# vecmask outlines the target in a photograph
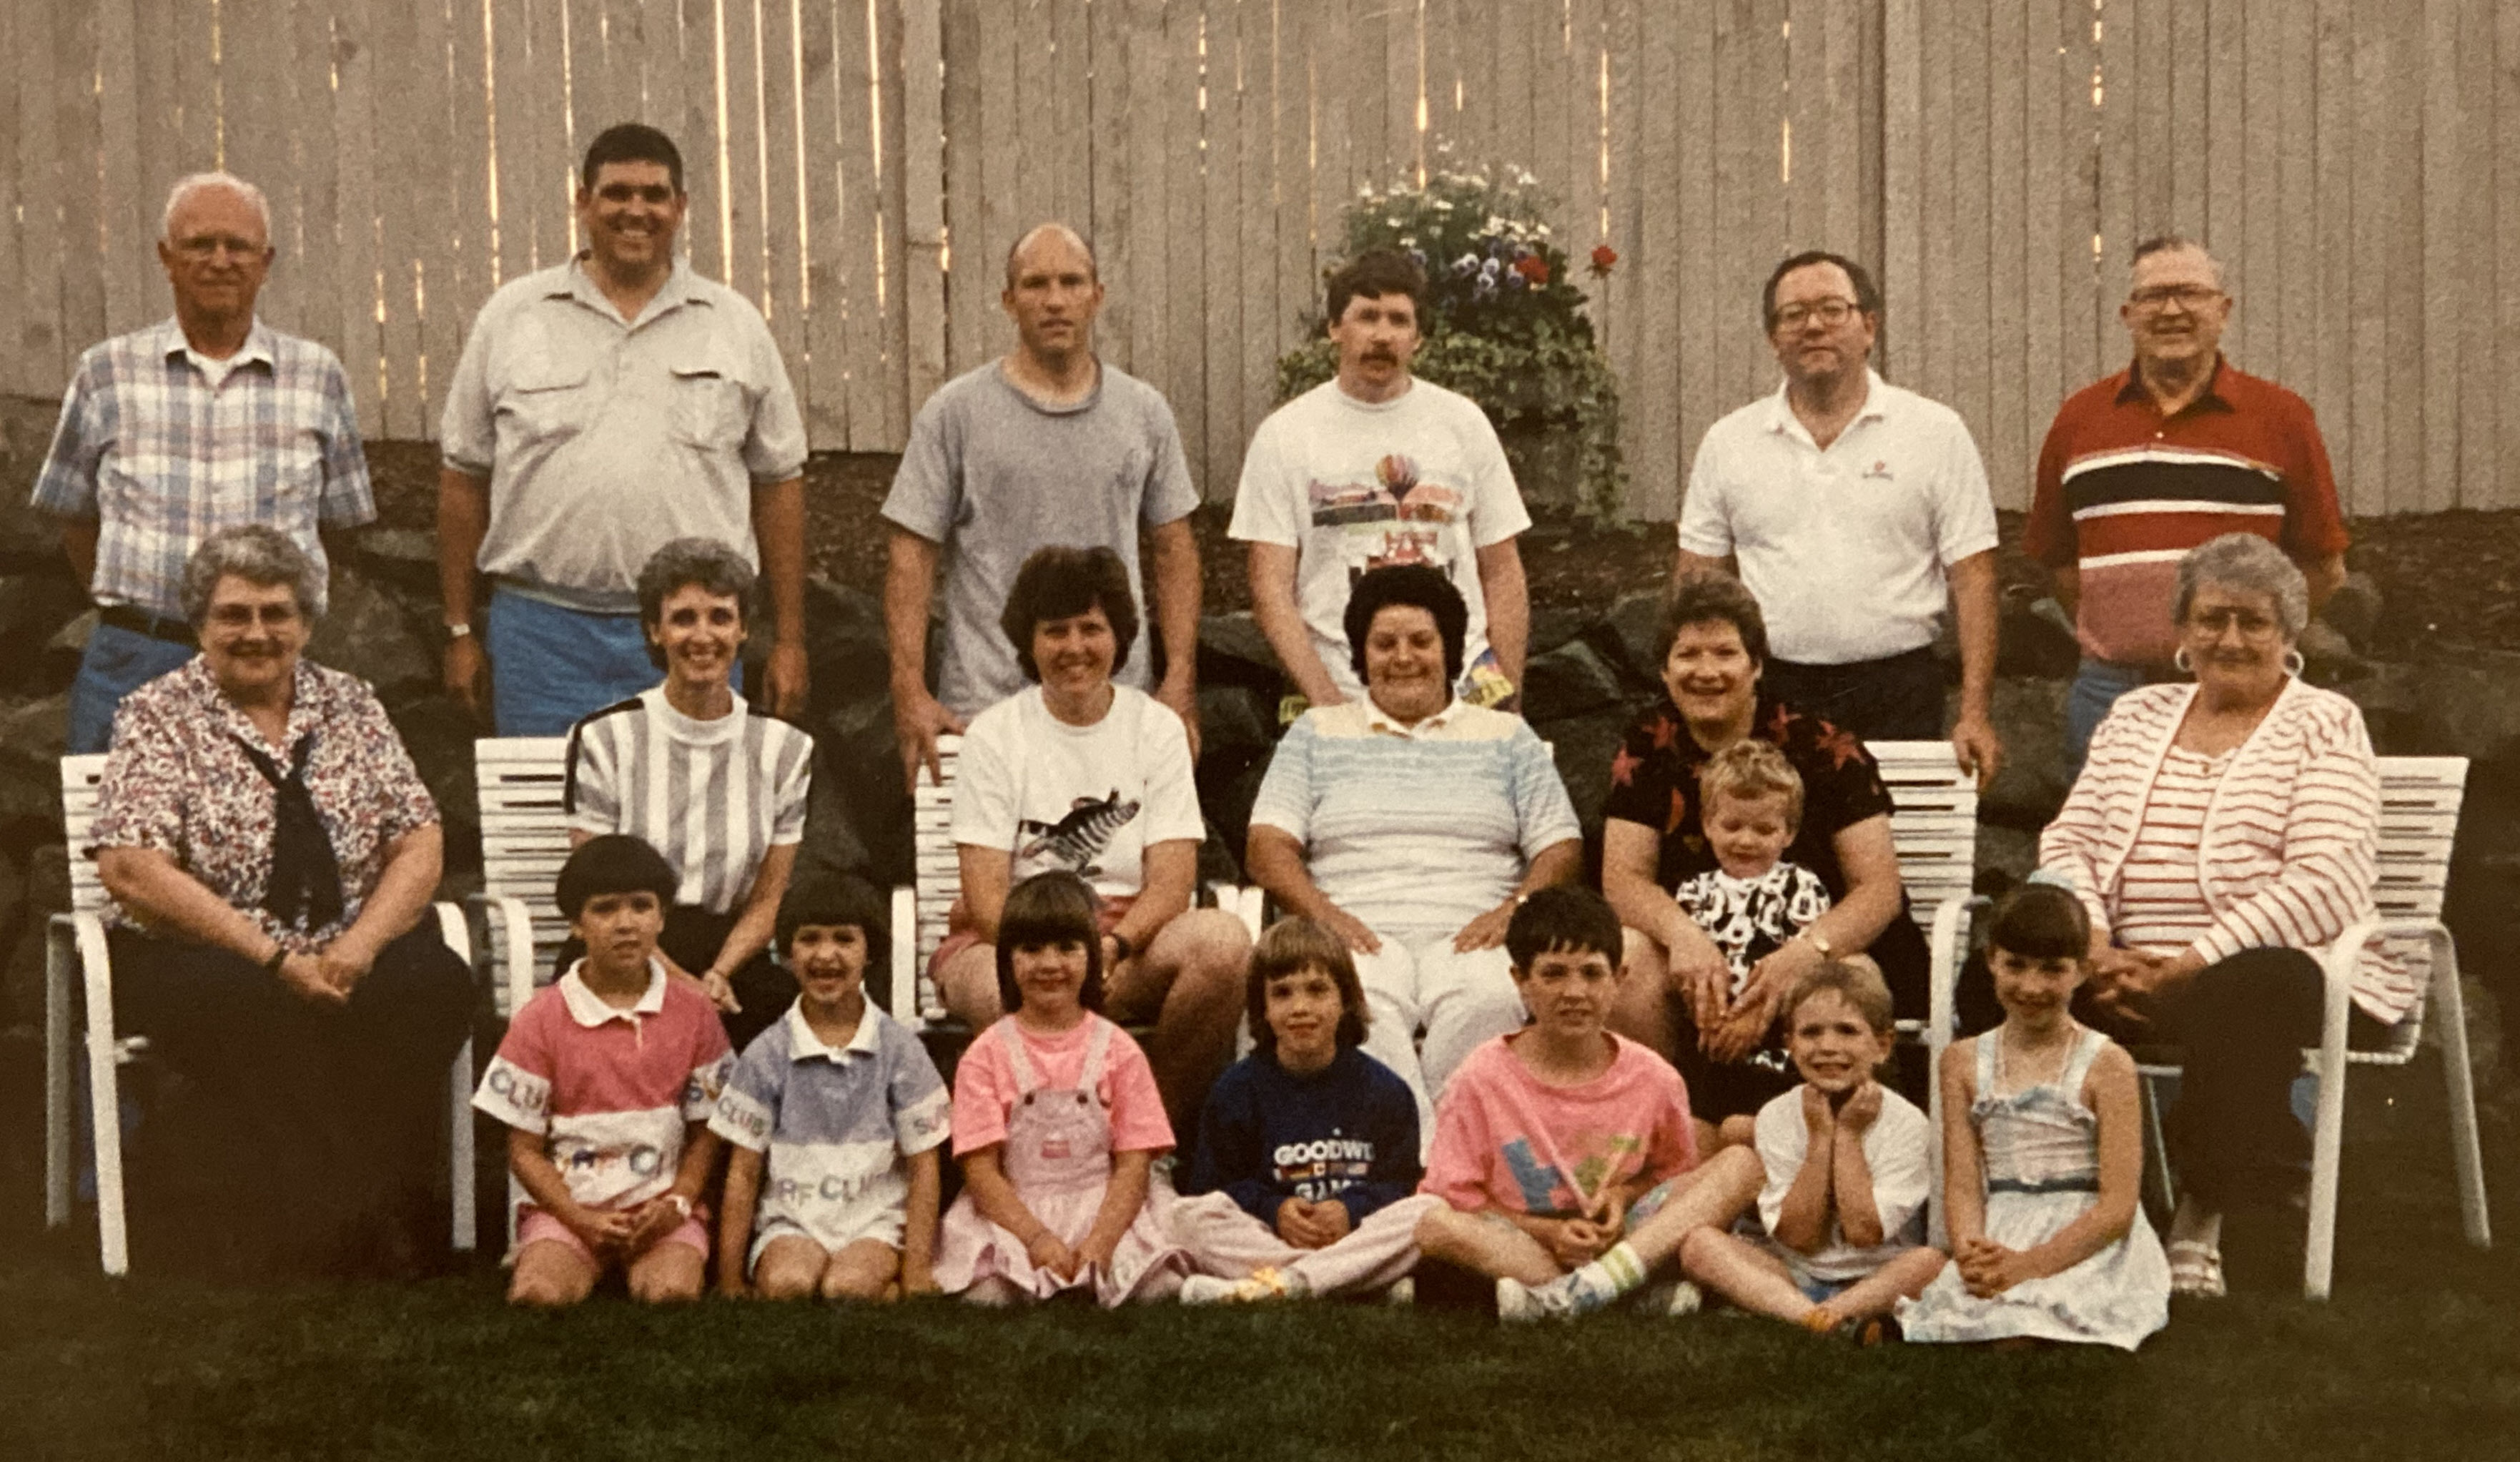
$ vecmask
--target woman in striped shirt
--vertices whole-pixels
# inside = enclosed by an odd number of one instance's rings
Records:
[[[642,569],[638,588],[650,655],[665,672],[661,685],[581,719],[570,731],[564,807],[572,848],[602,834],[638,836],[661,852],[680,879],[658,946],[670,969],[697,979],[719,1010],[730,1041],[739,1052],[791,1004],[796,986],[771,960],[769,949],[778,909],[802,841],[814,754],[811,735],[752,708],[735,687],[756,572],[740,552],[713,538],[681,538],[660,546]],[[564,944],[557,967],[564,971],[576,950]]]
[[[2324,988],[2317,951],[2373,909],[2379,789],[2376,763],[2358,708],[2342,696],[2302,683],[2296,641],[2309,617],[2304,575],[2271,540],[2233,532],[2189,551],[2180,565],[2176,613],[2182,639],[2177,659],[2195,683],[2149,685],[2122,696],[2095,734],[2087,765],[2040,845],[2042,867],[2068,880],[2092,918],[2092,973],[2076,1014],[2115,1037],[2184,1046],[2183,1090],[2167,1131],[2182,1193],[2168,1235],[2175,1293],[2222,1294],[2221,1216],[2229,1207],[2297,1205],[2311,1145],[2287,1099],[2303,1047],[2318,1041]],[[2393,1024],[2410,1008],[2416,989],[2397,962],[2368,954],[2353,976],[2358,1024]]]

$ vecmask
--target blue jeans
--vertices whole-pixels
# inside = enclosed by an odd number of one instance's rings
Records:
[[[121,700],[133,690],[187,663],[196,654],[195,648],[101,623],[93,629],[69,693],[66,752],[72,755],[100,754],[109,751],[113,717]]]
[[[2079,775],[2095,729],[2121,696],[2155,679],[2143,666],[2103,661],[2086,656],[2081,660],[2079,670],[2069,689],[2066,710],[2066,750],[2069,776]]]
[[[565,735],[578,719],[655,686],[663,677],[650,658],[638,615],[586,614],[501,589],[493,592],[485,613],[482,645],[491,662],[494,724],[501,737],[554,737]]]

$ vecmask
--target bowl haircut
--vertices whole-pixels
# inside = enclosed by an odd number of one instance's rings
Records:
[[[1988,949],[2000,948],[2023,959],[2084,959],[2090,951],[2091,927],[2088,913],[2073,891],[2052,883],[2030,882],[2015,888],[1997,904],[1989,925]]]
[[[789,956],[796,934],[803,927],[856,927],[865,939],[869,970],[880,969],[889,958],[890,938],[887,918],[880,897],[866,881],[852,874],[806,874],[791,881],[780,904],[775,925],[775,947],[783,958]]]
[[[1022,1006],[1022,989],[1013,973],[1013,953],[1019,948],[1039,948],[1071,941],[1083,944],[1088,969],[1079,1001],[1089,1011],[1101,1012],[1104,1000],[1102,937],[1098,917],[1099,901],[1087,883],[1071,871],[1054,870],[1027,878],[1011,889],[1001,914],[995,956],[1002,1005],[1011,1014]]]
[[[560,871],[555,886],[555,901],[563,918],[573,923],[592,897],[648,891],[657,896],[661,910],[670,907],[680,880],[662,855],[645,841],[625,833],[596,836],[570,853]]]
[[[1253,947],[1247,980],[1246,1014],[1255,1051],[1275,1059],[1277,1035],[1266,1020],[1267,988],[1271,982],[1317,968],[1328,975],[1338,989],[1342,1009],[1335,1032],[1335,1042],[1341,1048],[1363,1044],[1371,1016],[1351,953],[1344,939],[1322,922],[1299,916],[1288,916],[1267,927]]]
[[[1603,954],[1615,970],[1620,965],[1624,951],[1622,927],[1617,916],[1598,891],[1562,884],[1530,893],[1512,913],[1505,939],[1514,970],[1527,973],[1541,955],[1549,953]]]

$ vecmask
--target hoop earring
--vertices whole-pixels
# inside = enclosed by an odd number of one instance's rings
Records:
[[[2175,651],[2173,660],[2174,665],[2180,672],[2193,674],[2191,657],[2183,645]]]
[[[2298,678],[2303,674],[2306,666],[2305,657],[2296,649],[2288,649],[2285,653],[2283,659],[2284,667],[2288,675]]]

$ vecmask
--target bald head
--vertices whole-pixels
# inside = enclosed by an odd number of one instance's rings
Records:
[[[1081,257],[1088,280],[1099,284],[1099,264],[1091,245],[1075,230],[1062,222],[1049,221],[1036,226],[1022,235],[1010,250],[1006,259],[1006,288],[1014,289],[1026,268],[1046,268]]]

